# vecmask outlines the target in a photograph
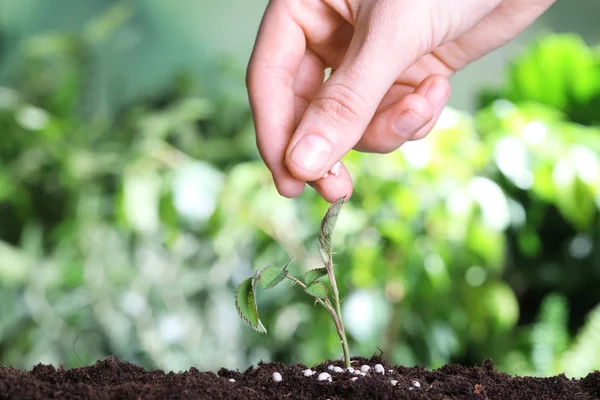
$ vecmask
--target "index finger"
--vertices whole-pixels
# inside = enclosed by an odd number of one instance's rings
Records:
[[[272,0],[269,4],[262,21],[247,71],[246,82],[256,133],[257,145],[261,156],[272,174],[279,193],[286,197],[294,197],[302,193],[305,183],[293,177],[284,164],[286,150],[295,129],[294,106],[294,80],[306,50],[306,40],[303,30],[294,20],[285,1]]]

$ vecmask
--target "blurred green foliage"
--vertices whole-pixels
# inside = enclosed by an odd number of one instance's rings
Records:
[[[271,335],[259,336],[239,323],[233,300],[236,284],[266,264],[283,265],[290,256],[304,272],[321,264],[317,251],[318,224],[328,205],[309,189],[294,201],[279,197],[255,148],[251,116],[241,88],[217,98],[202,97],[187,76],[176,80],[170,89],[109,114],[98,111],[94,101],[94,46],[124,17],[118,10],[91,25],[85,36],[43,35],[24,42],[10,87],[0,88],[0,362],[25,368],[41,361],[77,366],[111,354],[142,365],[170,369],[244,367],[261,359],[310,363],[341,356],[337,336],[326,315],[301,294],[280,287],[260,294],[261,317]],[[355,193],[340,216],[334,237],[336,269],[351,346],[355,354],[369,355],[380,350],[393,363],[437,367],[451,361],[474,363],[491,356],[502,370],[523,375],[583,374],[600,367],[600,242],[598,210],[600,206],[600,53],[572,36],[548,36],[513,62],[503,87],[483,92],[480,109],[474,116],[446,108],[433,134],[425,140],[409,143],[388,157],[351,153],[344,160],[355,180]]]

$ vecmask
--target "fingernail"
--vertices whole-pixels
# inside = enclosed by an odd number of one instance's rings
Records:
[[[337,161],[333,166],[330,171],[333,175],[338,176],[339,176],[339,174],[341,166],[341,162]]]
[[[412,133],[421,127],[425,122],[425,121],[422,117],[410,110],[406,110],[394,121],[392,128],[394,132],[400,136],[405,137],[410,137]]]
[[[434,83],[430,85],[425,94],[425,97],[429,99],[429,100],[435,108],[441,104],[446,98],[448,94],[448,92],[445,86],[441,84],[436,84]]]
[[[324,180],[326,178],[330,175],[327,173],[325,173],[323,177]]]
[[[329,160],[332,153],[332,149],[329,141],[322,137],[314,134],[310,134],[301,138],[300,140],[293,149],[290,155],[290,159],[299,166],[304,169],[311,172],[319,172]]]

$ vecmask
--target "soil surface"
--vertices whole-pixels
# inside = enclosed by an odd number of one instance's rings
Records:
[[[580,380],[571,380],[562,375],[550,378],[513,377],[495,370],[491,361],[485,361],[482,366],[468,367],[457,365],[448,365],[436,370],[430,370],[418,367],[409,368],[400,366],[392,367],[379,357],[368,359],[354,357],[353,364],[358,370],[363,364],[372,367],[364,376],[346,371],[335,373],[332,366],[342,367],[341,361],[332,361],[313,366],[314,375],[305,378],[303,371],[308,367],[301,365],[286,365],[275,363],[261,363],[243,372],[222,369],[216,373],[199,371],[195,368],[179,373],[156,371],[147,371],[138,366],[110,357],[91,366],[68,370],[40,364],[28,372],[6,367],[0,367],[0,399],[247,399],[459,399],[554,399],[600,399],[600,372],[595,372]],[[317,379],[322,372],[329,373],[333,381]],[[278,372],[282,379],[277,383],[273,378],[273,372]],[[385,373],[376,372],[376,364],[382,364]]]

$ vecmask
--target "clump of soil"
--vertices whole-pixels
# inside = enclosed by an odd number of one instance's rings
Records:
[[[218,373],[202,372],[194,368],[179,373],[158,371],[147,371],[138,366],[110,357],[91,366],[67,370],[62,368],[39,364],[30,371],[23,371],[7,367],[0,367],[0,399],[212,399],[424,399],[576,399],[580,400],[600,399],[600,371],[595,372],[580,380],[567,379],[564,375],[548,378],[515,377],[496,371],[491,361],[485,361],[482,366],[468,367],[457,365],[448,365],[436,370],[417,367],[390,366],[381,357],[363,358],[353,358],[353,364],[356,369],[368,364],[371,368],[364,376],[354,372],[333,372],[332,366],[344,367],[340,361],[326,362],[312,367],[313,375],[306,377],[302,372],[308,368],[302,364],[286,365],[275,363],[261,363],[243,372],[221,369]],[[320,381],[318,377],[323,372],[329,373],[333,379]],[[275,382],[273,378],[274,371],[281,374],[281,382]],[[382,364],[385,373],[376,372],[375,364]]]

